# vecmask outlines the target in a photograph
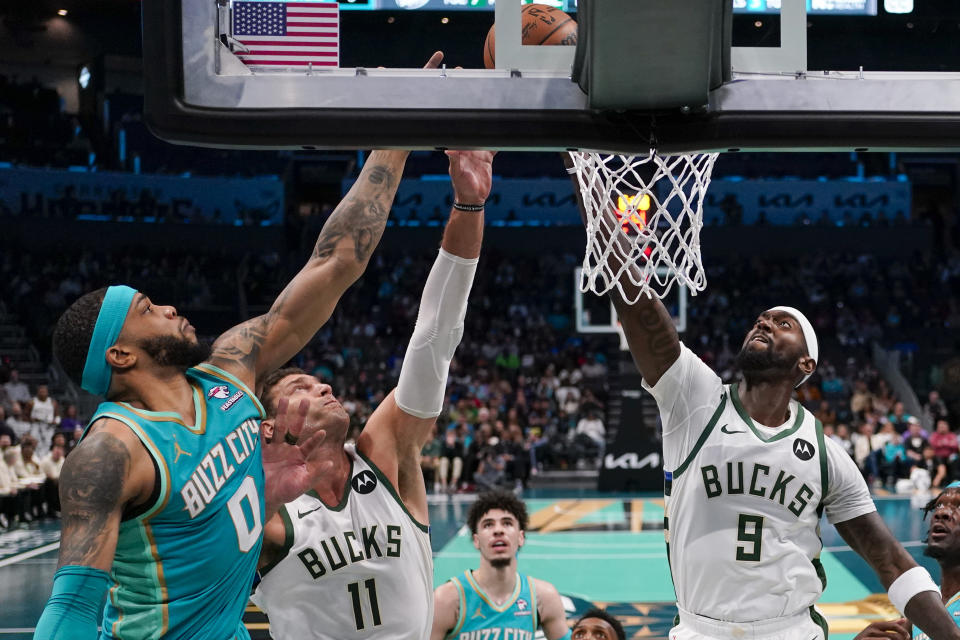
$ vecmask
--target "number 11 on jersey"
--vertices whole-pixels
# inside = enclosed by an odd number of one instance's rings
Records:
[[[347,584],[347,589],[351,596],[357,630],[363,630],[365,626],[360,589],[360,582],[355,582]],[[364,581],[363,584],[366,589],[369,600],[373,626],[377,626],[381,625],[381,620],[377,595],[375,579],[371,578]]]

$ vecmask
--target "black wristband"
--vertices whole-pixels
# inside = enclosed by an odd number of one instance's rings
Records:
[[[461,211],[472,212],[479,212],[484,210],[484,204],[466,204],[453,201],[453,208]]]

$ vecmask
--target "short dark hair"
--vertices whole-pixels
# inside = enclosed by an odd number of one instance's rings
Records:
[[[511,513],[517,520],[521,530],[525,531],[529,522],[529,518],[525,504],[511,492],[503,490],[495,490],[480,494],[471,506],[468,513],[468,524],[472,533],[476,535],[478,523],[486,513],[494,509],[499,509]]]
[[[273,417],[277,410],[272,405],[272,392],[275,386],[284,378],[291,375],[308,375],[304,370],[298,367],[286,367],[274,371],[267,375],[262,384],[259,399],[264,408],[267,418]]]
[[[92,336],[107,289],[104,287],[81,296],[60,316],[54,329],[52,343],[54,355],[70,378],[77,384],[81,383]]]
[[[617,636],[618,640],[626,640],[626,634],[623,626],[617,618],[609,613],[604,609],[594,607],[585,612],[578,620],[573,629],[585,619],[590,618],[596,618],[606,621],[614,630]]]

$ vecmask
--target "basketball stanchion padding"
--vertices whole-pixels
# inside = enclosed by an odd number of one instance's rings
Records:
[[[616,288],[630,305],[642,296],[664,298],[675,284],[686,287],[693,296],[705,288],[706,278],[701,261],[700,238],[703,216],[703,201],[718,154],[660,155],[653,150],[646,156],[609,155],[592,152],[571,152],[586,215],[587,243],[580,282],[581,291],[602,295]]]

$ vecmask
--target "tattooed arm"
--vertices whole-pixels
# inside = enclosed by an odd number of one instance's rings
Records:
[[[226,332],[215,342],[210,362],[233,373],[253,387],[256,380],[281,366],[302,348],[331,315],[341,295],[364,271],[369,259],[381,236],[400,180],[407,153],[403,151],[373,151],[358,179],[324,225],[311,258],[281,293],[267,314],[243,323]]]
[[[918,565],[911,556],[893,536],[876,511],[836,524],[837,530],[848,544],[872,567],[884,588],[888,588],[902,573]],[[960,638],[960,630],[944,607],[939,593],[932,591],[923,591],[913,596],[906,605],[904,613],[911,622],[922,629],[929,637],[939,640]]]
[[[109,571],[113,561],[122,513],[125,506],[139,503],[148,499],[152,492],[154,479],[153,465],[142,445],[126,426],[117,421],[105,419],[98,422],[64,462],[59,487],[61,501],[62,527],[58,566],[79,565]]]
[[[616,287],[609,294],[621,323],[633,360],[648,385],[654,386],[680,355],[680,343],[672,317],[659,299],[641,296],[635,304],[628,304]],[[571,178],[582,220],[586,223],[586,215],[577,177],[573,174]],[[635,298],[638,289],[625,274],[620,282],[629,297]],[[622,264],[615,252],[610,252],[609,259],[611,271],[617,273]],[[574,166],[568,153],[561,153],[565,166],[569,169]],[[619,224],[613,224],[612,228],[619,229]],[[618,236],[617,241],[627,242]],[[602,228],[598,233],[604,233]]]

